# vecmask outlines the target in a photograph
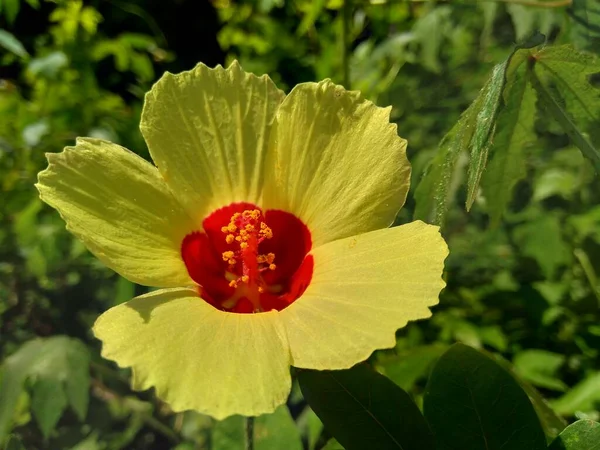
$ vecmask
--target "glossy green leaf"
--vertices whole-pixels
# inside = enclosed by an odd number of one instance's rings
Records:
[[[475,350],[462,344],[455,344],[437,362],[430,377],[424,397],[424,413],[436,436],[440,448],[449,449],[487,450],[496,449],[527,450],[541,450],[546,448],[546,440],[535,411],[526,394],[510,374],[492,360]]]
[[[302,370],[298,371],[298,380],[304,396],[308,403],[323,422],[327,430],[348,450],[371,448],[381,450],[391,449],[410,450],[429,450],[434,448],[433,436],[418,408],[407,394],[391,381],[365,364],[359,364],[348,370],[334,371],[324,371]]]
[[[532,403],[544,432],[547,437],[552,438],[556,437],[566,426],[567,422],[553,410],[539,392],[528,382],[521,377],[515,370],[514,366],[508,361],[497,354],[490,354],[490,356],[513,377],[525,392]]]
[[[600,450],[600,423],[590,420],[579,420],[565,428],[549,447],[548,450]]]

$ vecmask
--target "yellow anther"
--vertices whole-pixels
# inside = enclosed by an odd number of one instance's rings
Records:
[[[222,228],[221,226],[221,230],[223,233],[227,233],[228,231],[228,226],[223,226]]]
[[[274,270],[276,269],[276,265],[274,264],[270,264],[269,267],[269,269],[273,271]]]
[[[234,259],[229,259],[228,263],[230,264],[228,265],[232,265],[232,266],[236,264],[237,261]]]
[[[241,242],[240,244],[240,248],[243,249],[249,248],[248,247],[248,243],[246,242]]]
[[[269,239],[273,237],[273,233],[271,229],[263,222],[261,222],[260,228],[259,235]]]
[[[240,235],[241,236],[246,236],[248,235],[248,231],[244,229],[242,231],[241,229],[239,233]]]
[[[266,262],[269,262],[267,263],[271,264],[273,263],[275,258],[275,254],[273,253],[268,253],[266,258]]]
[[[232,280],[229,284],[230,287],[237,288],[238,284],[237,280]]]
[[[231,221],[227,227],[227,230],[231,233],[235,232],[237,230],[237,226],[232,222]]]
[[[226,242],[229,244],[233,243],[235,239],[235,236],[232,234],[228,234],[226,237]]]
[[[255,230],[255,227],[253,225],[249,224],[248,223],[245,227],[245,229],[247,232],[251,232]]]
[[[241,236],[237,236],[236,238],[235,236],[235,240],[239,242],[243,241],[242,240],[242,237]]]
[[[222,257],[224,261],[227,261],[233,258],[234,256],[234,252],[232,251],[226,251],[222,253]]]
[[[249,277],[248,275],[244,275],[241,277],[241,281],[245,283],[248,283],[249,281]]]
[[[259,286],[258,288],[258,292],[260,293],[264,293],[264,288]]]

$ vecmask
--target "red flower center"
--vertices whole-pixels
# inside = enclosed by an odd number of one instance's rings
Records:
[[[310,231],[295,215],[279,210],[268,210],[264,212],[253,204],[245,203],[235,203],[211,213],[203,222],[204,232],[193,232],[182,239],[181,254],[191,278],[200,286],[201,297],[210,304],[220,310],[239,313],[250,313],[284,309],[302,295],[310,283],[313,271],[313,258],[308,254],[312,245]]]

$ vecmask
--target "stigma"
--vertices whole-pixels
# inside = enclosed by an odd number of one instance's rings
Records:
[[[261,311],[259,297],[265,290],[265,284],[262,277],[262,273],[268,270],[276,270],[275,253],[259,254],[259,245],[264,241],[273,237],[273,233],[270,227],[264,222],[262,212],[257,209],[234,213],[231,217],[229,223],[221,228],[221,232],[225,235],[225,243],[230,244],[237,244],[237,249],[222,252],[222,260],[228,263],[230,274],[242,274],[230,280],[229,286],[237,289],[252,302],[256,312]]]

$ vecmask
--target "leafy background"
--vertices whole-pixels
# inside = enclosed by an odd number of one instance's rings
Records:
[[[481,349],[497,363],[481,360],[499,386],[518,380],[530,397],[549,443],[569,423],[583,419],[565,430],[565,443],[571,434],[599,432],[600,402],[600,184],[594,168],[594,150],[599,147],[600,101],[599,92],[600,4],[598,0],[411,1],[389,0],[268,0],[160,1],[0,0],[0,445],[12,449],[244,449],[244,420],[238,416],[219,422],[193,412],[174,414],[150,392],[132,392],[128,372],[99,357],[99,345],[89,328],[99,313],[146,291],[106,269],[67,233],[60,217],[40,202],[33,187],[37,172],[45,167],[44,152],[56,152],[82,135],[106,138],[149,157],[138,128],[143,95],[163,72],[189,69],[199,60],[211,66],[238,59],[246,70],[269,75],[286,91],[299,82],[330,78],[360,91],[381,106],[393,105],[392,117],[408,142],[413,171],[411,195],[396,222],[403,223],[418,218],[440,224],[451,249],[444,274],[448,284],[431,319],[399,329],[396,348],[373,355],[369,364],[409,395],[394,393],[398,405],[419,405],[439,439],[447,431],[436,414],[436,399],[444,398],[443,371],[484,356],[468,349]],[[330,436],[345,440],[344,431],[311,396],[330,382],[310,373],[299,373],[303,391],[296,384],[288,404],[254,422],[255,449],[342,449]],[[388,383],[359,368],[348,390],[361,378],[389,390]],[[553,443],[551,449],[593,449],[597,438],[585,448]],[[509,371],[511,381],[496,373],[498,363]],[[508,414],[490,419],[500,428]],[[358,411],[361,434],[370,433]],[[389,426],[401,430],[388,412]],[[427,429],[417,418],[413,430]],[[449,347],[458,340],[470,347]],[[302,391],[319,416],[308,407]]]

